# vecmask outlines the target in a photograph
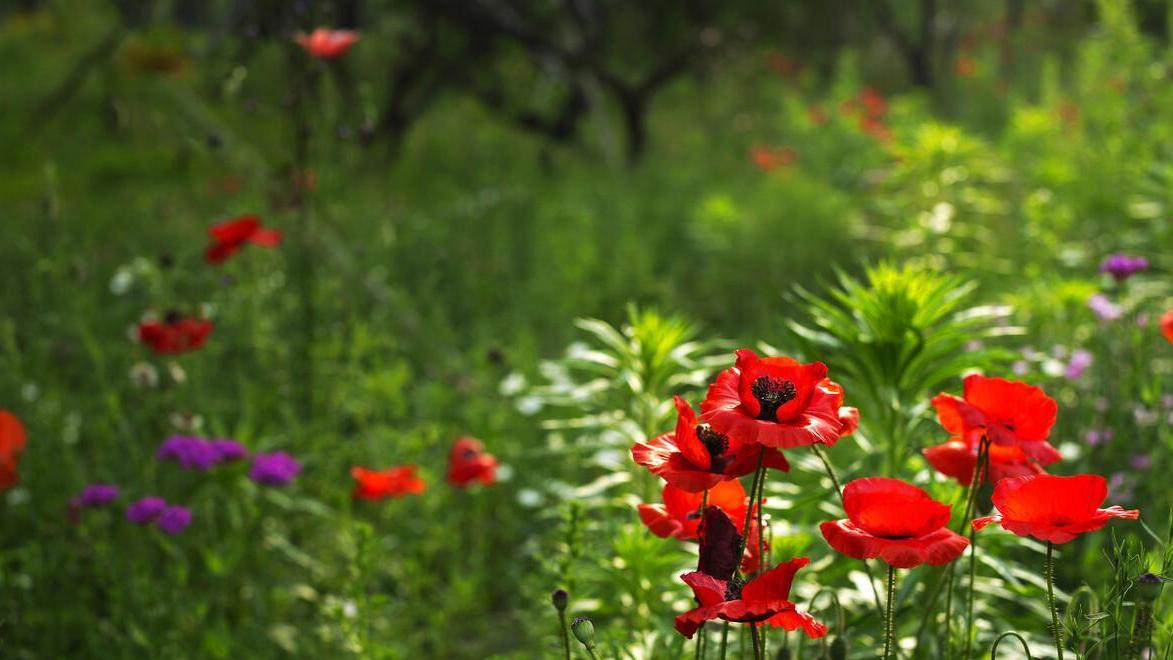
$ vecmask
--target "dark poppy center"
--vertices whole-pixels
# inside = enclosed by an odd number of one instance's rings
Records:
[[[718,473],[723,471],[729,460],[725,455],[729,448],[729,442],[727,436],[714,430],[707,424],[702,424],[695,427],[695,432],[699,440],[710,456],[710,472]]]
[[[172,325],[179,322],[182,317],[178,311],[174,310],[167,310],[164,315],[164,322],[169,325]]]
[[[765,376],[760,376],[751,383],[751,392],[760,405],[760,409],[757,418],[764,421],[778,422],[777,413],[779,408],[797,397],[797,388],[793,381]]]
[[[742,595],[742,590],[745,584],[738,576],[733,576],[727,583],[724,599],[726,601],[740,600]]]

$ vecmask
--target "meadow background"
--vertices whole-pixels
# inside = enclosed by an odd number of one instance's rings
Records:
[[[1157,317],[1173,305],[1173,42],[1173,8],[1160,1],[808,2],[764,10],[755,3],[697,3],[129,2],[19,0],[0,9],[0,405],[25,421],[29,437],[18,484],[0,498],[0,656],[16,658],[115,657],[554,657],[561,651],[550,591],[570,591],[570,614],[591,615],[607,657],[693,657],[671,622],[691,598],[676,576],[695,560],[684,544],[649,534],[634,507],[657,497],[657,483],[629,459],[632,441],[670,429],[672,393],[698,398],[738,345],[825,361],[863,417],[862,431],[829,452],[843,477],[898,474],[952,503],[962,490],[929,470],[918,450],[945,440],[926,402],[940,390],[958,392],[967,369],[1041,384],[1061,405],[1052,441],[1066,454],[1062,473],[1099,472],[1111,480],[1110,503],[1143,508],[1142,520],[1065,546],[1058,580],[1070,633],[1090,657],[1126,657],[1120,636],[1135,615],[1126,587],[1139,570],[1169,571],[1173,429],[1173,348],[1157,331]],[[860,567],[833,555],[814,526],[838,513],[817,460],[794,455],[795,471],[768,484],[776,554],[810,554],[815,582],[836,592],[842,615],[824,593],[810,605],[859,658],[873,655],[880,628]],[[1048,658],[1039,545],[992,533],[980,557],[977,646],[1017,629]],[[160,441],[186,431],[297,455],[305,469],[285,488],[260,488],[237,465],[196,473],[154,459]],[[193,526],[174,538],[126,523],[119,508],[67,516],[69,500],[89,482],[117,483],[128,498],[155,493],[193,508]],[[206,347],[172,359],[154,356],[132,336],[143,315],[176,309],[216,320]],[[202,261],[210,224],[250,212],[288,233],[280,249],[248,249],[220,268]],[[419,464],[427,492],[381,503],[352,502],[349,467]],[[498,485],[458,491],[442,480],[453,438],[475,435],[503,462]],[[358,28],[363,38],[342,60],[317,63],[290,41],[294,31],[321,25]],[[930,568],[906,579],[899,594],[907,657],[946,657],[931,639],[914,645]],[[1147,257],[1151,268],[1120,284],[1098,270],[1116,251]],[[1156,651],[1173,649],[1168,592],[1157,602]],[[776,635],[770,646],[819,658],[829,647]],[[565,53],[581,38],[597,45],[576,59]]]

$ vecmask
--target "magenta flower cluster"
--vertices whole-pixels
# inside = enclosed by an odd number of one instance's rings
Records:
[[[162,443],[156,453],[157,459],[174,461],[184,468],[205,471],[219,464],[236,461],[247,457],[248,451],[242,444],[230,439],[207,439],[191,436],[172,436]]]

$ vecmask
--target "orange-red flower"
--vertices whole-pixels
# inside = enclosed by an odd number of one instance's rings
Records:
[[[968,540],[946,528],[950,517],[950,506],[933,500],[925,491],[897,479],[872,477],[852,481],[844,489],[844,507],[849,518],[823,522],[819,528],[827,542],[838,552],[857,559],[879,558],[895,568],[911,568],[922,564],[941,565],[954,561],[968,546]]]
[[[149,346],[154,353],[161,355],[178,354],[201,348],[213,328],[212,320],[183,317],[169,313],[164,320],[151,320],[140,323],[137,330],[139,341]]]
[[[755,470],[763,447],[718,432],[706,423],[699,423],[695,412],[683,398],[676,396],[674,401],[678,414],[676,430],[659,436],[646,443],[638,442],[632,447],[633,460],[668,482],[686,491],[697,492],[711,488],[721,482],[749,474]],[[767,449],[763,462],[766,467],[787,471],[791,468],[780,450]]]
[[[236,253],[245,245],[249,243],[264,247],[275,247],[281,243],[283,236],[279,230],[263,228],[257,215],[246,215],[240,217],[220,222],[212,226],[209,231],[212,242],[205,252],[205,259],[208,263],[220,264]]]
[[[956,437],[945,443],[926,448],[923,453],[927,461],[937,470],[947,476],[955,478],[963,487],[971,484],[978,457],[980,439],[973,441],[967,441]],[[981,476],[983,482],[996,483],[1005,478],[1044,473],[1044,469],[1026,455],[1020,447],[989,444],[987,456],[988,462]]]
[[[702,420],[708,422],[716,432],[747,442],[755,442],[769,447],[788,448],[818,443],[832,445],[841,437],[851,432],[858,423],[858,412],[841,406],[843,395],[841,387],[826,377],[827,369],[823,363],[802,364],[788,357],[759,357],[750,349],[741,349],[736,352],[736,366],[722,372],[710,387],[706,398],[702,403]]]
[[[1163,335],[1172,345],[1173,343],[1173,308],[1161,315],[1160,322],[1160,328]]]
[[[499,463],[494,456],[485,452],[483,443],[475,438],[464,436],[456,439],[450,451],[449,458],[449,463],[446,479],[450,484],[459,487],[466,487],[474,483],[480,483],[486,485],[492,485],[496,483],[496,469]]]
[[[755,146],[750,151],[750,159],[758,169],[764,172],[769,172],[780,167],[788,167],[798,160],[798,152],[793,147],[785,146],[776,148],[765,146]]]
[[[372,501],[412,494],[422,493],[425,489],[425,482],[416,475],[416,465],[405,465],[378,471],[356,466],[351,468],[351,475],[357,481],[353,494],[354,499]]]
[[[690,639],[704,621],[718,619],[734,622],[762,622],[791,631],[801,628],[809,638],[819,638],[827,633],[827,627],[814,619],[810,614],[800,611],[790,599],[790,592],[794,577],[798,570],[810,563],[808,557],[798,557],[781,564],[741,585],[734,579],[723,579],[698,571],[684,574],[681,579],[692,588],[700,606],[676,617],[675,628]]]
[[[992,444],[1020,448],[1025,455],[1045,466],[1061,459],[1060,453],[1046,441],[1056,418],[1057,404],[1039,388],[1021,382],[973,374],[964,379],[964,398],[942,392],[931,401],[945,430],[964,441],[975,443],[984,434]]]
[[[20,459],[26,444],[26,432],[19,419],[13,414],[4,410],[0,410],[0,492],[7,490],[19,481],[18,467]]]
[[[638,511],[642,522],[655,534],[663,538],[672,537],[683,540],[697,540],[702,515],[701,508],[703,494],[699,492],[689,492],[670,484],[665,484],[662,493],[663,504],[639,504]],[[721,509],[735,523],[739,534],[743,528],[748,507],[745,490],[737,480],[720,482],[709,491],[708,506]]]
[[[326,28],[318,28],[309,34],[298,33],[295,38],[296,42],[312,56],[322,59],[337,59],[344,55],[360,38],[358,32],[350,30],[333,30]]]
[[[1118,506],[1099,508],[1107,496],[1107,483],[1100,475],[1084,474],[1066,477],[1045,474],[1003,479],[995,487],[992,499],[998,513],[976,519],[971,524],[979,530],[991,523],[999,523],[1005,529],[1019,536],[1031,536],[1037,539],[1058,544],[1069,542],[1080,534],[1101,529],[1111,518],[1134,519],[1139,517],[1139,510],[1125,510]]]

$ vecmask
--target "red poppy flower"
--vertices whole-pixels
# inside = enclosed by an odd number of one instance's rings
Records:
[[[736,579],[724,580],[699,571],[684,574],[681,579],[692,588],[700,606],[676,617],[675,628],[690,639],[704,621],[718,619],[734,622],[762,622],[791,631],[801,628],[808,637],[819,638],[827,633],[827,627],[817,621],[808,613],[800,611],[790,599],[790,591],[796,571],[809,564],[809,558],[799,557],[781,564],[741,585]]]
[[[336,59],[344,55],[360,38],[358,32],[349,30],[333,30],[326,28],[318,28],[309,34],[298,33],[295,38],[296,42],[300,45],[310,54],[321,59]]]
[[[923,453],[927,461],[938,471],[947,476],[955,478],[963,486],[969,486],[972,481],[979,450],[978,442],[955,438],[945,443],[926,448]],[[1028,457],[1019,447],[989,444],[987,468],[983,470],[982,481],[988,483],[996,483],[1005,478],[1045,473],[1042,467]]]
[[[755,442],[769,447],[788,448],[820,443],[832,445],[850,429],[851,411],[844,411],[841,419],[842,388],[826,377],[827,369],[823,363],[802,364],[788,357],[774,357],[760,358],[748,348],[736,351],[737,358],[735,366],[722,372],[710,387],[706,399],[701,403],[702,416],[717,432],[748,442]]]
[[[1019,447],[1026,456],[1046,466],[1060,459],[1062,455],[1046,441],[1056,418],[1057,404],[1039,388],[1021,382],[973,374],[964,379],[964,398],[942,392],[932,399],[932,405],[936,408],[941,425],[949,432],[968,442],[975,442],[984,434],[993,445]]]
[[[183,317],[169,313],[164,320],[151,320],[140,323],[138,327],[138,336],[140,342],[148,345],[154,353],[161,355],[179,354],[201,348],[213,328],[212,320]]]
[[[1139,517],[1139,510],[1125,510],[1118,506],[1099,508],[1107,496],[1107,483],[1100,475],[1084,474],[1065,477],[1045,474],[1004,479],[995,486],[992,500],[999,513],[976,519],[971,523],[978,531],[992,522],[1019,536],[1031,536],[1040,540],[1060,544],[1071,541],[1080,534],[1100,529],[1112,518],[1135,519]]]
[[[683,540],[697,540],[701,516],[702,493],[686,491],[669,483],[665,485],[662,492],[663,504],[639,504],[638,509],[641,520],[654,534],[663,538],[672,537]],[[745,491],[739,481],[733,480],[719,483],[709,490],[708,506],[720,508],[735,523],[739,534],[743,527],[748,505]]]
[[[416,465],[406,465],[378,471],[356,466],[351,468],[351,475],[357,481],[352,497],[356,499],[371,501],[422,493],[425,489],[425,482],[416,475]]]
[[[1160,322],[1160,328],[1163,335],[1172,345],[1173,343],[1173,308],[1161,315]]]
[[[492,485],[496,483],[496,469],[499,461],[493,456],[485,452],[483,443],[477,439],[465,436],[457,438],[450,451],[448,472],[446,478],[449,483],[458,487],[466,487],[473,483],[480,483],[486,485]]]
[[[246,215],[234,219],[223,221],[212,226],[208,231],[213,243],[205,250],[205,259],[208,263],[221,264],[237,252],[245,245],[249,243],[264,247],[276,247],[281,243],[283,236],[279,230],[263,228],[259,217],[254,215]]]
[[[679,415],[675,432],[665,433],[646,443],[638,442],[631,448],[634,461],[683,490],[698,492],[711,488],[721,482],[743,476],[755,471],[763,447],[718,432],[706,423],[699,423],[695,412],[683,398],[678,396],[673,399]],[[780,451],[767,449],[762,462],[767,467],[789,472],[789,463]]]
[[[909,568],[923,564],[942,565],[955,560],[968,546],[968,540],[946,528],[950,517],[950,506],[933,500],[925,491],[897,479],[873,477],[854,480],[845,487],[843,494],[847,519],[822,522],[820,529],[827,542],[838,552],[857,559],[879,558],[895,568]]]
[[[19,481],[18,468],[20,459],[26,444],[26,432],[19,419],[8,411],[0,410],[0,492],[7,490]]]

